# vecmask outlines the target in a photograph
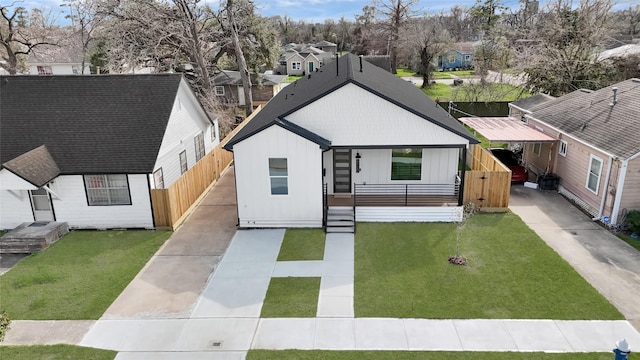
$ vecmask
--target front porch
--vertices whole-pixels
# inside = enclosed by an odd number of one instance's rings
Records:
[[[353,184],[354,194],[337,194],[327,195],[327,202],[328,206],[377,207],[400,207],[398,206],[419,207],[460,206],[460,200],[459,193],[460,183],[458,182],[454,185],[444,184],[440,185],[428,184],[379,184],[375,185]]]

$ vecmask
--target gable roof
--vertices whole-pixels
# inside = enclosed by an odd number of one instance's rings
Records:
[[[213,79],[214,85],[235,85],[242,86],[241,72],[235,71],[224,70],[214,75]],[[262,85],[269,86],[278,85],[288,76],[284,75],[264,74],[260,74],[261,81]],[[258,82],[258,75],[255,73],[250,73],[251,81],[253,86],[257,86]]]
[[[640,79],[630,79],[596,91],[578,90],[549,102],[528,116],[548,124],[564,133],[579,139],[592,146],[609,153],[622,159],[626,159],[640,152],[640,142],[637,137],[640,132],[640,108],[638,100],[640,96]],[[613,88],[617,88],[616,102],[613,106]]]
[[[178,74],[155,74],[150,75],[22,76],[0,76],[0,162],[1,166],[20,172],[26,159],[38,159],[47,164],[44,148],[62,174],[148,173],[152,172],[182,77]],[[42,172],[49,174],[54,173],[49,163]],[[36,184],[42,179],[31,178]]]
[[[60,170],[45,145],[38,147],[4,163],[3,167],[25,180],[38,187],[42,186],[55,178],[60,174]]]
[[[474,42],[458,42],[460,43],[455,43],[451,45],[451,49],[452,49],[464,54],[474,54],[475,44]]]
[[[544,104],[552,100],[557,99],[550,95],[540,93],[533,96],[515,101],[510,103],[509,105],[512,105],[522,110],[527,111],[533,111],[538,108],[539,108],[541,104]]]
[[[318,48],[322,47],[326,47],[337,46],[337,44],[324,40],[323,40],[319,42],[315,44],[314,43],[314,47]]]
[[[351,53],[338,58],[337,65],[335,60],[326,64],[315,72],[289,85],[282,90],[223,147],[230,151],[234,144],[266,128],[279,119],[285,120],[288,115],[318,99],[325,96],[347,84],[354,84],[422,118],[446,129],[468,140],[472,143],[478,143],[477,139],[470,133],[457,120],[450,116],[438,105],[415,86],[384,70],[366,61],[362,61],[362,71],[360,71],[360,59]]]

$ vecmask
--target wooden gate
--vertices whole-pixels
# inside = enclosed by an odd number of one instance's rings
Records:
[[[472,169],[465,172],[464,196],[463,203],[467,203],[472,202],[485,210],[504,210],[508,208],[511,182],[511,170],[503,164],[497,159],[487,150],[478,145],[473,145],[468,153],[468,165]]]

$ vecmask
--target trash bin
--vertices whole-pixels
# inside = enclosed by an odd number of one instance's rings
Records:
[[[551,173],[540,175],[539,174],[537,181],[538,185],[541,190],[557,190],[558,188],[560,178],[555,174]]]

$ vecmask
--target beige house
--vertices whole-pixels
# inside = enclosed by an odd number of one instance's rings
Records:
[[[553,173],[560,177],[559,192],[574,202],[597,220],[609,225],[618,225],[625,210],[640,209],[640,102],[640,79],[630,79],[596,91],[578,90],[556,99],[545,98],[531,106],[516,106],[512,111],[521,111],[521,115],[528,125],[558,140],[554,142],[542,143],[529,143],[525,145],[523,157],[527,160],[527,167],[536,174]]]

